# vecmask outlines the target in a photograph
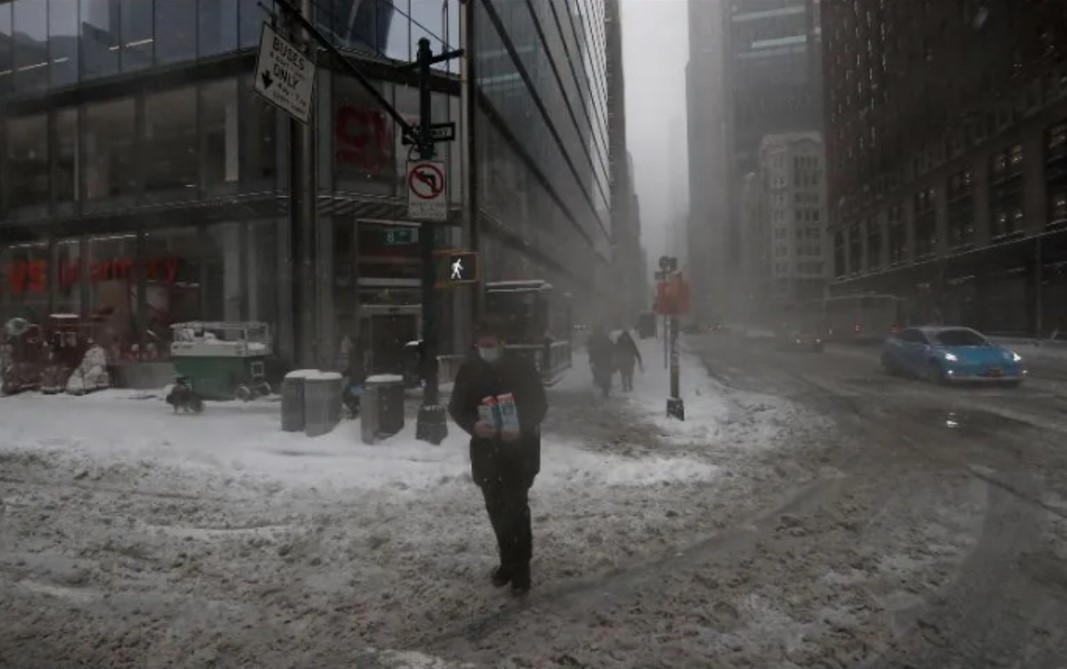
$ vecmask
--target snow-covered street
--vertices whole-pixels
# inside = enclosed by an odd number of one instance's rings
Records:
[[[539,608],[601,579],[676,555],[756,508],[765,497],[812,476],[806,449],[818,449],[818,421],[785,400],[723,388],[710,380],[696,358],[685,358],[683,388],[690,420],[682,424],[663,418],[667,378],[653,340],[644,345],[647,369],[632,396],[600,399],[594,392],[587,362],[579,355],[565,380],[550,390],[541,472],[530,495],[534,518],[534,592],[525,603],[491,588],[486,577],[497,555],[479,491],[470,481],[466,434],[450,424],[450,437],[438,447],[414,441],[413,404],[404,432],[372,447],[360,443],[358,421],[343,421],[332,434],[313,439],[280,431],[277,402],[214,403],[200,416],[177,415],[157,396],[115,390],[83,397],[21,395],[0,400],[0,613],[7,632],[0,644],[0,665],[16,667],[68,666],[360,666],[433,667],[467,659],[481,665],[549,666],[576,649],[493,638],[494,661],[463,640],[505,613],[536,621]],[[606,654],[596,667],[618,663]]]

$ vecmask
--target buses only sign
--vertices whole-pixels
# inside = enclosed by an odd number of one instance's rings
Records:
[[[311,60],[289,42],[279,36],[268,24],[264,23],[262,28],[259,52],[254,80],[254,91],[301,122],[306,124],[310,118],[315,75],[315,69]]]

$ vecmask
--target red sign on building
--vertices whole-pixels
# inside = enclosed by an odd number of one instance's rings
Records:
[[[9,289],[15,297],[25,293],[36,294],[45,294],[48,290],[49,276],[49,262],[43,259],[9,262],[5,269]],[[96,282],[131,279],[136,277],[136,262],[128,257],[94,262],[89,265],[89,281]],[[150,281],[161,281],[171,285],[176,281],[179,264],[179,259],[175,257],[147,259],[145,266],[146,279]],[[62,289],[68,289],[82,280],[80,263],[76,260],[62,264],[59,268],[58,276],[59,284]]]

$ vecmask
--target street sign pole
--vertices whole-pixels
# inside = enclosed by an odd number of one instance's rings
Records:
[[[289,121],[290,144],[289,149],[289,187],[290,297],[293,363],[299,367],[313,367],[317,365],[313,336],[316,321],[315,242],[315,173],[313,116],[309,116],[305,124],[292,117]],[[298,46],[305,42],[299,22],[290,20],[290,39]],[[301,0],[298,10],[301,16],[310,15],[311,0]],[[310,56],[314,50],[303,48],[304,53]]]
[[[684,421],[685,417],[684,402],[680,395],[680,376],[678,342],[678,316],[670,316],[670,395],[668,399],[666,408],[668,417]]]
[[[438,366],[437,361],[438,345],[436,273],[435,253],[436,233],[434,224],[423,221],[419,236],[423,274],[422,279],[422,305],[423,327],[422,335],[423,401],[418,413],[416,425],[416,438],[438,446],[447,435],[447,424],[445,411],[438,401]],[[418,70],[420,121],[418,132],[418,151],[422,160],[432,160],[435,155],[435,142],[431,111],[431,65],[461,55],[460,51],[446,52],[434,58],[428,38],[421,38],[418,43],[416,66]]]

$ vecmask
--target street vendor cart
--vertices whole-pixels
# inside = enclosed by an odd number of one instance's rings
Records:
[[[273,354],[269,325],[258,322],[197,322],[174,323],[171,327],[173,334],[170,350],[173,364],[179,377],[184,377],[197,395],[204,399],[227,400],[236,398],[245,401],[270,394],[272,389],[266,378],[267,361]]]

